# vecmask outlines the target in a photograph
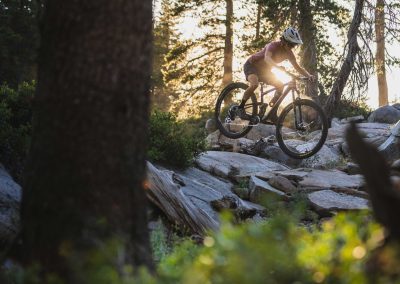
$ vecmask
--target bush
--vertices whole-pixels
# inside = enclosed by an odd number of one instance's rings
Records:
[[[32,128],[31,124],[32,116],[32,101],[35,90],[35,82],[31,82],[29,83],[22,83],[16,90],[12,89],[5,85],[0,87],[0,160],[17,180],[21,178],[26,158],[29,150],[31,138],[31,132]]]
[[[342,213],[317,225],[302,225],[298,222],[303,212],[297,209],[286,212],[279,208],[274,216],[263,222],[249,222],[234,226],[230,214],[223,214],[220,232],[211,232],[204,240],[203,245],[198,245],[189,240],[184,241],[175,247],[169,255],[162,253],[156,276],[140,269],[138,274],[129,266],[124,266],[124,271],[118,271],[116,264],[121,255],[120,243],[116,240],[105,243],[87,255],[69,250],[67,259],[74,274],[87,281],[81,283],[111,283],[115,284],[138,283],[264,283],[399,283],[398,267],[400,252],[400,246],[386,246],[382,261],[384,272],[373,275],[366,272],[367,263],[381,245],[385,235],[384,230],[372,220],[368,212]],[[10,283],[43,283],[26,280],[31,279],[39,279],[37,270],[8,271],[8,279],[20,278],[25,281],[11,281]],[[165,242],[165,238],[159,236],[157,241]],[[48,281],[44,283],[64,283],[63,282]]]
[[[173,114],[159,111],[155,111],[150,115],[149,132],[149,141],[148,156],[151,161],[158,162],[178,167],[186,167],[190,165],[198,154],[205,150],[204,133],[198,129],[189,127],[188,128],[184,122],[178,122],[176,118]]]
[[[365,102],[361,101],[362,102],[356,102],[348,100],[341,100],[339,104],[339,105],[334,113],[334,116],[340,118],[340,119],[348,117],[358,116],[361,115],[365,117],[363,118],[367,118],[371,112],[371,109],[367,106]]]
[[[369,216],[363,213],[349,214],[343,213],[332,219],[322,223],[321,228],[315,226],[307,227],[299,225],[297,220],[288,214],[281,212],[264,223],[249,223],[236,226],[225,220],[220,231],[205,238],[203,247],[196,247],[187,243],[180,246],[169,256],[164,259],[159,266],[160,283],[367,283],[368,276],[365,272],[365,265],[371,251],[375,249],[382,242],[384,234],[382,228],[370,220]]]

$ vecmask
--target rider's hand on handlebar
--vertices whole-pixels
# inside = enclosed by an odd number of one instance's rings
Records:
[[[285,72],[287,72],[286,68],[283,66],[277,66],[277,69],[281,70]]]

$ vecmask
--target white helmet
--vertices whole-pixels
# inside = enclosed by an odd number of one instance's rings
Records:
[[[297,30],[291,27],[290,27],[286,29],[285,30],[283,33],[283,38],[287,41],[291,43],[298,44],[303,44],[303,42],[300,37],[300,35]]]

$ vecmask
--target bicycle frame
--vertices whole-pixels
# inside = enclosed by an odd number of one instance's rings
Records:
[[[264,97],[268,94],[277,90],[278,89],[274,88],[264,91],[264,89],[265,83],[261,82],[260,84],[261,88],[260,93],[260,101],[256,103],[258,104],[256,105],[260,107],[260,111],[257,113],[262,113],[264,117],[260,117],[261,122],[264,123],[268,120],[273,113],[277,114],[276,113],[279,107],[282,102],[291,91],[292,93],[292,97],[293,103],[296,99],[295,94],[299,94],[299,93],[296,86],[296,81],[297,80],[293,79],[287,83],[283,84],[284,88],[284,90],[277,101],[272,107],[270,111],[268,112],[266,116],[264,116],[264,114],[266,110],[269,105],[267,102],[264,102]],[[245,107],[252,107],[252,104],[246,104]],[[296,114],[296,110],[294,110],[295,112],[295,116]],[[301,122],[301,117],[300,120]]]

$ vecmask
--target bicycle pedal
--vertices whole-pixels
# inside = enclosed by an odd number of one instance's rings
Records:
[[[228,124],[232,123],[232,120],[228,117],[226,118],[225,119],[224,123]]]
[[[258,125],[260,122],[260,120],[259,116],[254,116],[250,118],[250,124],[254,125]]]

